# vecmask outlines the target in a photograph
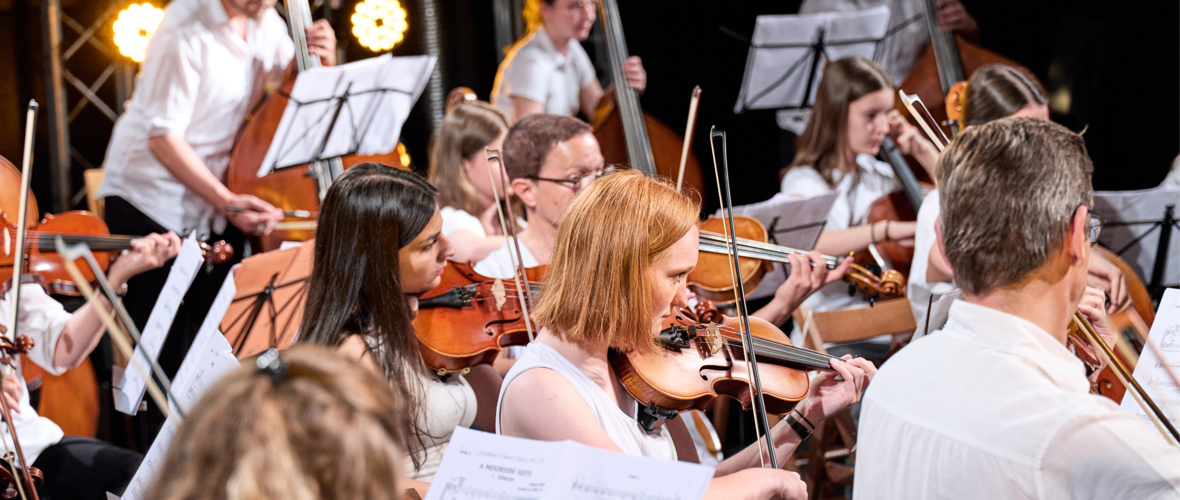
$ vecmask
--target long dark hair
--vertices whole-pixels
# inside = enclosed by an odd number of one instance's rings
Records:
[[[309,291],[301,327],[300,341],[337,348],[353,334],[365,336],[372,359],[412,409],[410,455],[416,468],[420,467],[424,444],[419,419],[423,406],[418,374],[426,372],[413,330],[412,317],[400,279],[398,252],[416,238],[432,218],[436,210],[435,189],[417,174],[379,164],[367,163],[348,168],[332,185],[322,203],[317,223],[313,269],[309,282]]]
[[[1001,64],[993,64],[978,68],[972,75],[968,83],[963,107],[964,125],[981,125],[991,121],[1010,116],[1026,106],[1035,104],[1044,106],[1048,101],[1038,81],[1016,68]]]
[[[817,90],[812,112],[805,130],[798,138],[796,156],[790,167],[811,166],[824,178],[829,185],[833,184],[832,171],[836,166],[846,147],[847,124],[849,107],[852,102],[873,92],[894,87],[888,73],[872,62],[862,57],[847,57],[830,62],[825,68]]]

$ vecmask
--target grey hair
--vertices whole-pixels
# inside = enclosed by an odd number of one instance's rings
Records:
[[[1025,117],[1002,119],[971,128],[954,140],[939,159],[938,180],[941,197],[941,226],[946,255],[953,270],[955,284],[967,293],[978,295],[1021,282],[1046,264],[1053,254],[1065,244],[1073,214],[1079,206],[1092,204],[1092,163],[1080,136],[1057,124]]]

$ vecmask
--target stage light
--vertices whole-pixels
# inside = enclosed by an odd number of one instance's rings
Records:
[[[136,62],[143,62],[147,45],[149,40],[163,18],[164,11],[149,3],[145,2],[141,4],[132,4],[119,12],[113,27],[115,43],[121,53]]]
[[[409,169],[411,164],[411,158],[404,144],[399,142],[396,148],[396,152],[399,156],[400,164],[407,169]]]
[[[352,32],[361,44],[370,50],[376,52],[389,51],[404,40],[404,33],[408,30],[407,15],[405,9],[401,6],[398,0],[364,0],[356,5],[354,14],[350,17],[353,25]]]

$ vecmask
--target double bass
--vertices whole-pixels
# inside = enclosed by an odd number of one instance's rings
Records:
[[[677,180],[684,140],[670,128],[641,109],[638,93],[626,85],[623,67],[629,53],[626,46],[616,0],[601,0],[599,3],[614,87],[614,98],[604,97],[591,125],[606,163],[626,163],[650,176],[658,175]],[[704,194],[701,166],[696,157],[689,151],[683,174],[683,183]]]
[[[273,92],[249,115],[237,138],[226,173],[225,185],[234,193],[253,195],[288,213],[300,215],[289,228],[278,228],[269,235],[258,236],[252,241],[255,253],[278,249],[283,241],[304,241],[314,237],[314,222],[320,199],[335,178],[345,169],[360,163],[375,162],[401,168],[409,168],[401,160],[402,145],[389,154],[365,156],[352,155],[316,162],[308,168],[286,168],[258,178],[258,172],[277,130],[299,72],[320,66],[320,58],[309,52],[306,33],[313,21],[307,0],[284,0],[287,10],[290,33],[295,45],[295,70],[289,68],[279,88]]]

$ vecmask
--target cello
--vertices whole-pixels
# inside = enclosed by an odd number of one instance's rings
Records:
[[[289,68],[280,87],[268,95],[253,112],[248,115],[233,148],[225,179],[226,186],[234,193],[251,194],[290,214],[299,214],[288,228],[277,229],[270,234],[253,237],[255,253],[278,249],[283,241],[304,241],[314,237],[314,215],[318,208],[320,198],[338,175],[346,168],[365,162],[377,162],[400,168],[409,168],[401,162],[402,145],[389,154],[365,156],[352,155],[316,162],[307,169],[293,168],[279,170],[262,177],[257,175],[287,106],[298,72],[320,66],[320,59],[308,51],[306,31],[312,23],[311,11],[307,0],[284,0],[287,8],[290,33],[295,45],[295,69]]]
[[[616,0],[601,0],[599,3],[614,87],[614,98],[604,97],[595,113],[592,127],[606,163],[626,163],[650,176],[658,175],[666,178],[677,179],[682,150],[685,141],[670,128],[641,109],[637,92],[626,85],[623,67],[628,54]],[[700,193],[704,192],[701,167],[695,155],[688,152],[682,181]]]

